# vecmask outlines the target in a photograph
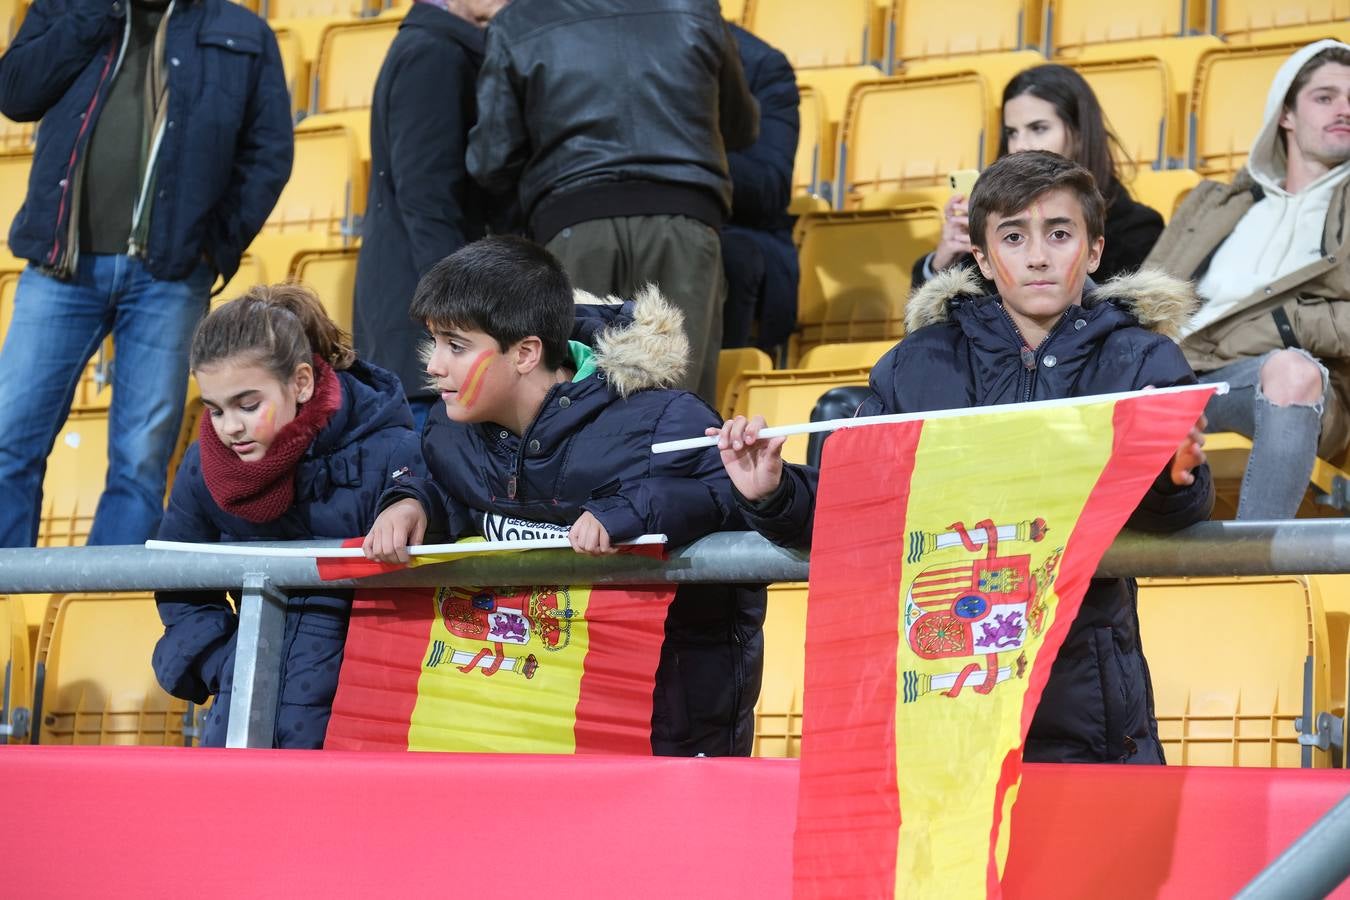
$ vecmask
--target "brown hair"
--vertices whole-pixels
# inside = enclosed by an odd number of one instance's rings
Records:
[[[969,233],[971,243],[982,250],[986,249],[985,231],[987,218],[991,215],[1010,215],[1028,207],[1039,197],[1051,191],[1062,188],[1071,191],[1079,201],[1090,239],[1094,240],[1104,235],[1105,202],[1091,173],[1083,167],[1055,153],[1036,150],[1010,154],[999,159],[981,174],[972,191],[969,209]]]
[[[1296,103],[1298,95],[1311,79],[1314,73],[1325,64],[1332,63],[1350,67],[1350,48],[1343,46],[1331,46],[1321,51],[1309,59],[1300,69],[1293,80],[1283,102],[1283,109],[1292,110]]]
[[[301,363],[310,362],[316,354],[337,370],[348,369],[357,359],[350,336],[329,317],[314,291],[300,282],[272,285],[255,285],[243,296],[222,305],[210,313],[198,326],[193,337],[190,354],[190,369],[194,371],[212,363],[245,354],[265,367],[283,382],[289,379]]]
[[[1114,199],[1122,188],[1113,154],[1129,167],[1133,167],[1123,146],[1107,123],[1103,110],[1090,85],[1079,72],[1066,66],[1055,64],[1043,64],[1020,71],[1006,86],[1002,98],[1002,106],[1024,94],[1029,94],[1051,104],[1072,137],[1073,160],[1089,171],[1096,181],[1098,189],[1105,197]],[[998,157],[1008,156],[1008,139],[1006,129],[1001,128]]]

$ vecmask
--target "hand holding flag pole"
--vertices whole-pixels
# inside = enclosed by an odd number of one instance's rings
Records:
[[[323,559],[348,558],[364,558],[364,552],[360,546],[348,547],[258,547],[245,544],[197,543],[149,540],[145,544],[147,549],[260,557],[293,557]],[[409,556],[460,556],[493,552],[550,549],[567,549],[571,547],[568,537],[418,545],[407,547]],[[664,545],[667,539],[665,534],[645,534],[628,541],[616,542],[618,547],[656,545]]]

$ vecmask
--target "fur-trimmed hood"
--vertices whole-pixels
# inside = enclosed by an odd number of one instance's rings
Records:
[[[605,373],[606,382],[623,398],[639,391],[677,386],[688,370],[690,350],[682,312],[667,301],[655,285],[647,284],[629,302],[613,296],[602,299],[580,289],[575,291],[576,317],[572,339],[593,347],[597,366]]]
[[[1142,269],[1136,272],[1118,276],[1086,292],[1081,305],[1088,309],[1102,302],[1111,302],[1134,317],[1140,326],[1175,341],[1200,304],[1192,284],[1155,269]],[[924,326],[948,321],[954,305],[984,296],[976,270],[958,266],[938,274],[912,295],[906,309],[906,331],[911,334]]]

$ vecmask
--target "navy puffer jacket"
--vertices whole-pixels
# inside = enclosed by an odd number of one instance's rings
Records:
[[[1115,278],[1085,296],[1081,305],[1071,306],[1036,353],[1034,366],[1022,364],[1022,341],[996,295],[981,296],[975,275],[959,269],[940,274],[914,295],[906,312],[909,335],[872,368],[869,396],[858,415],[898,414],[1094,395],[1195,383],[1195,378],[1172,337],[1195,306],[1190,286],[1153,271]],[[1151,684],[1140,641],[1136,602],[1137,586],[1133,579],[1093,579],[1053,668],[1025,744],[1025,759],[1037,762],[1164,762],[1153,711]],[[787,466],[779,492],[755,505],[740,500],[752,525],[780,544],[801,546],[809,543],[817,473],[806,467]],[[1173,486],[1167,471],[1162,472],[1141,501],[1126,527],[1168,533],[1209,518],[1214,493],[1208,466],[1200,466],[1190,487]]]
[[[198,444],[190,446],[178,470],[168,508],[157,535],[159,539],[200,543],[340,539],[364,535],[374,521],[379,498],[397,470],[420,466],[415,433],[401,384],[390,372],[359,362],[337,374],[342,390],[342,404],[302,458],[296,470],[295,504],[284,516],[270,522],[253,523],[224,512],[209,494],[201,469]],[[202,744],[223,747],[228,719],[238,618],[222,591],[156,592],[156,602],[166,631],[155,647],[152,662],[158,681],[170,694],[199,704],[216,695]],[[286,616],[280,696],[275,733],[276,747],[321,748],[336,688],[353,592],[331,591],[289,596]]]
[[[225,0],[177,0],[167,23],[164,50],[169,102],[157,157],[145,265],[158,280],[183,280],[205,256],[226,282],[237,270],[240,256],[266,220],[290,175],[293,153],[291,106],[276,39],[266,22],[242,6]],[[127,0],[35,0],[12,44],[0,58],[0,112],[14,121],[40,121],[26,200],[11,223],[11,252],[57,274],[68,274],[77,248],[70,242],[72,221],[78,221],[78,189],[89,141],[110,89],[124,39]]]
[[[442,404],[432,410],[423,434],[422,449],[430,479],[405,478],[384,497],[384,506],[410,496],[420,501],[430,516],[428,534],[452,537],[496,531],[505,518],[569,527],[584,511],[592,512],[616,542],[647,533],[665,533],[672,548],[719,530],[745,529],[716,448],[653,456],[652,443],[701,435],[707,427],[721,425],[717,414],[693,393],[658,388],[677,380],[688,351],[678,315],[650,288],[624,308],[580,307],[575,337],[597,343],[595,356],[581,343],[573,343],[573,362],[580,379],[553,386],[532,424],[518,437],[499,425],[451,423]],[[687,584],[679,587],[668,614],[654,697],[652,747],[659,755],[749,755],[753,741],[754,710],[762,675],[765,591],[762,585]]]

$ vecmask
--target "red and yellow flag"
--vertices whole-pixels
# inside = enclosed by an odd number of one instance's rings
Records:
[[[1022,745],[1056,654],[1101,557],[1200,414],[1213,388],[1144,393],[936,414],[923,421],[856,428],[834,434],[824,451],[811,562],[800,793],[794,852],[794,883],[798,897],[997,896],[1009,843],[1008,823],[1020,778]]]
[[[326,749],[552,753],[612,753],[649,754],[653,689],[672,588],[633,589],[598,586],[485,588],[375,589],[357,591],[339,683],[325,742]]]

